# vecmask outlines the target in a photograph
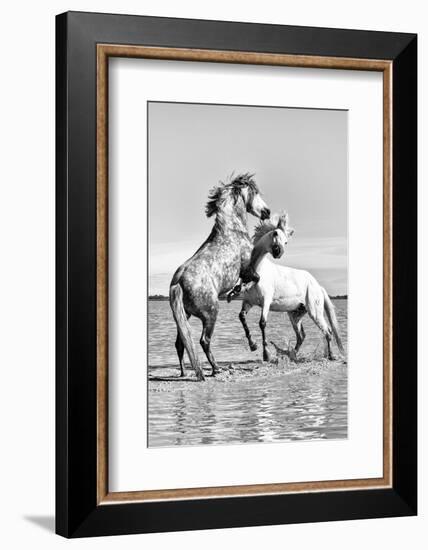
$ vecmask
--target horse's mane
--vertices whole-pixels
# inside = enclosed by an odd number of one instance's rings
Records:
[[[256,244],[263,236],[279,227],[284,230],[288,228],[288,215],[286,212],[282,212],[278,214],[273,214],[268,220],[260,221],[254,229],[253,240],[253,244]]]
[[[205,211],[208,218],[219,212],[228,200],[232,200],[235,204],[240,195],[243,187],[247,187],[250,193],[254,193],[255,194],[259,192],[258,186],[254,180],[254,174],[244,173],[235,177],[232,175],[227,183],[220,182],[219,185],[211,189],[206,206]]]

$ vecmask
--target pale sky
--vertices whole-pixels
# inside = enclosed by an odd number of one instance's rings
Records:
[[[347,111],[187,104],[149,102],[149,294],[167,294],[171,278],[176,268],[192,255],[209,234],[214,220],[206,218],[204,210],[209,190],[221,180],[225,182],[232,173],[250,172],[254,174],[265,200],[272,212],[287,210],[295,233],[290,240],[285,253],[277,263],[309,270],[327,290],[331,294],[347,294]],[[249,215],[250,231],[257,220]]]

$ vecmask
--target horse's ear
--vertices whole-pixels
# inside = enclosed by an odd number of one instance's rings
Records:
[[[277,228],[280,229],[290,237],[294,234],[294,229],[289,226],[288,223],[288,214],[286,213],[282,213],[279,217],[278,221]]]
[[[278,221],[277,228],[282,230],[285,231],[288,225],[288,215],[285,213],[284,213],[279,216]]]

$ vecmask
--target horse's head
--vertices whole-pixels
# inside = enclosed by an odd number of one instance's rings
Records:
[[[206,213],[208,217],[223,212],[234,212],[239,215],[248,212],[263,220],[270,218],[270,211],[268,207],[261,196],[259,189],[251,174],[242,174],[232,179],[229,183],[220,185],[211,190],[206,208]]]
[[[272,219],[260,224],[256,229],[255,236],[254,235],[255,248],[263,247],[265,251],[271,253],[274,258],[277,259],[283,255],[287,244],[290,237],[293,235],[294,231],[288,224],[288,215],[284,213],[280,215],[279,214],[277,222]]]
[[[262,197],[259,189],[253,178],[253,176],[249,174],[245,174],[233,180],[232,184],[235,188],[235,192],[239,193],[239,194],[242,199],[246,211],[262,220],[268,219],[270,216],[270,210]]]
[[[276,229],[272,230],[268,235],[270,235],[270,251],[272,255],[275,259],[280,258],[284,253],[286,244],[288,243],[288,239],[293,235],[294,231],[295,230],[288,225],[288,216],[285,212],[279,216],[277,225]]]

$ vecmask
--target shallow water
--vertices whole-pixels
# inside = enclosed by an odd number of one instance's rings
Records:
[[[255,307],[247,314],[247,321],[254,340],[259,344],[259,350],[253,353],[249,350],[243,329],[238,317],[242,302],[237,300],[229,304],[221,300],[219,313],[212,340],[212,348],[215,358],[219,361],[236,361],[256,360],[261,358],[261,336],[259,326],[260,308]],[[148,362],[150,367],[159,366],[178,366],[178,361],[175,348],[176,327],[168,301],[149,301],[149,327],[148,342],[149,353]],[[282,348],[286,348],[289,341],[295,343],[295,335],[288,318],[287,314],[270,311],[266,330],[267,338]],[[302,320],[307,335],[301,351],[305,353],[309,353],[322,346],[323,342],[319,330],[306,315]],[[346,349],[347,337],[347,300],[334,300],[334,303],[343,341]],[[200,358],[205,361],[205,357],[199,345],[202,324],[198,319],[191,317],[190,321],[194,342],[198,349]]]
[[[225,366],[232,364],[218,379],[209,379],[205,384],[188,381],[149,382],[149,447],[185,445],[247,443],[320,439],[341,439],[347,437],[347,365],[340,361],[330,363],[321,360],[296,364],[282,361],[275,367],[261,364],[261,350],[252,353],[249,349],[238,318],[241,302],[237,301],[228,304],[222,301],[212,345],[216,359]],[[174,345],[176,330],[168,302],[153,302],[149,302],[149,378],[178,376],[177,359]],[[287,348],[288,342],[294,342],[294,334],[286,314],[270,312],[267,329],[268,338],[282,348]],[[307,336],[301,354],[322,357],[324,345],[319,332],[307,316],[303,322]],[[336,300],[335,305],[345,348],[347,340],[347,300]],[[254,338],[261,346],[258,322],[260,310],[256,307],[248,314],[248,322]],[[195,344],[200,340],[200,322],[194,318],[191,322]],[[200,358],[205,359],[200,351]]]

